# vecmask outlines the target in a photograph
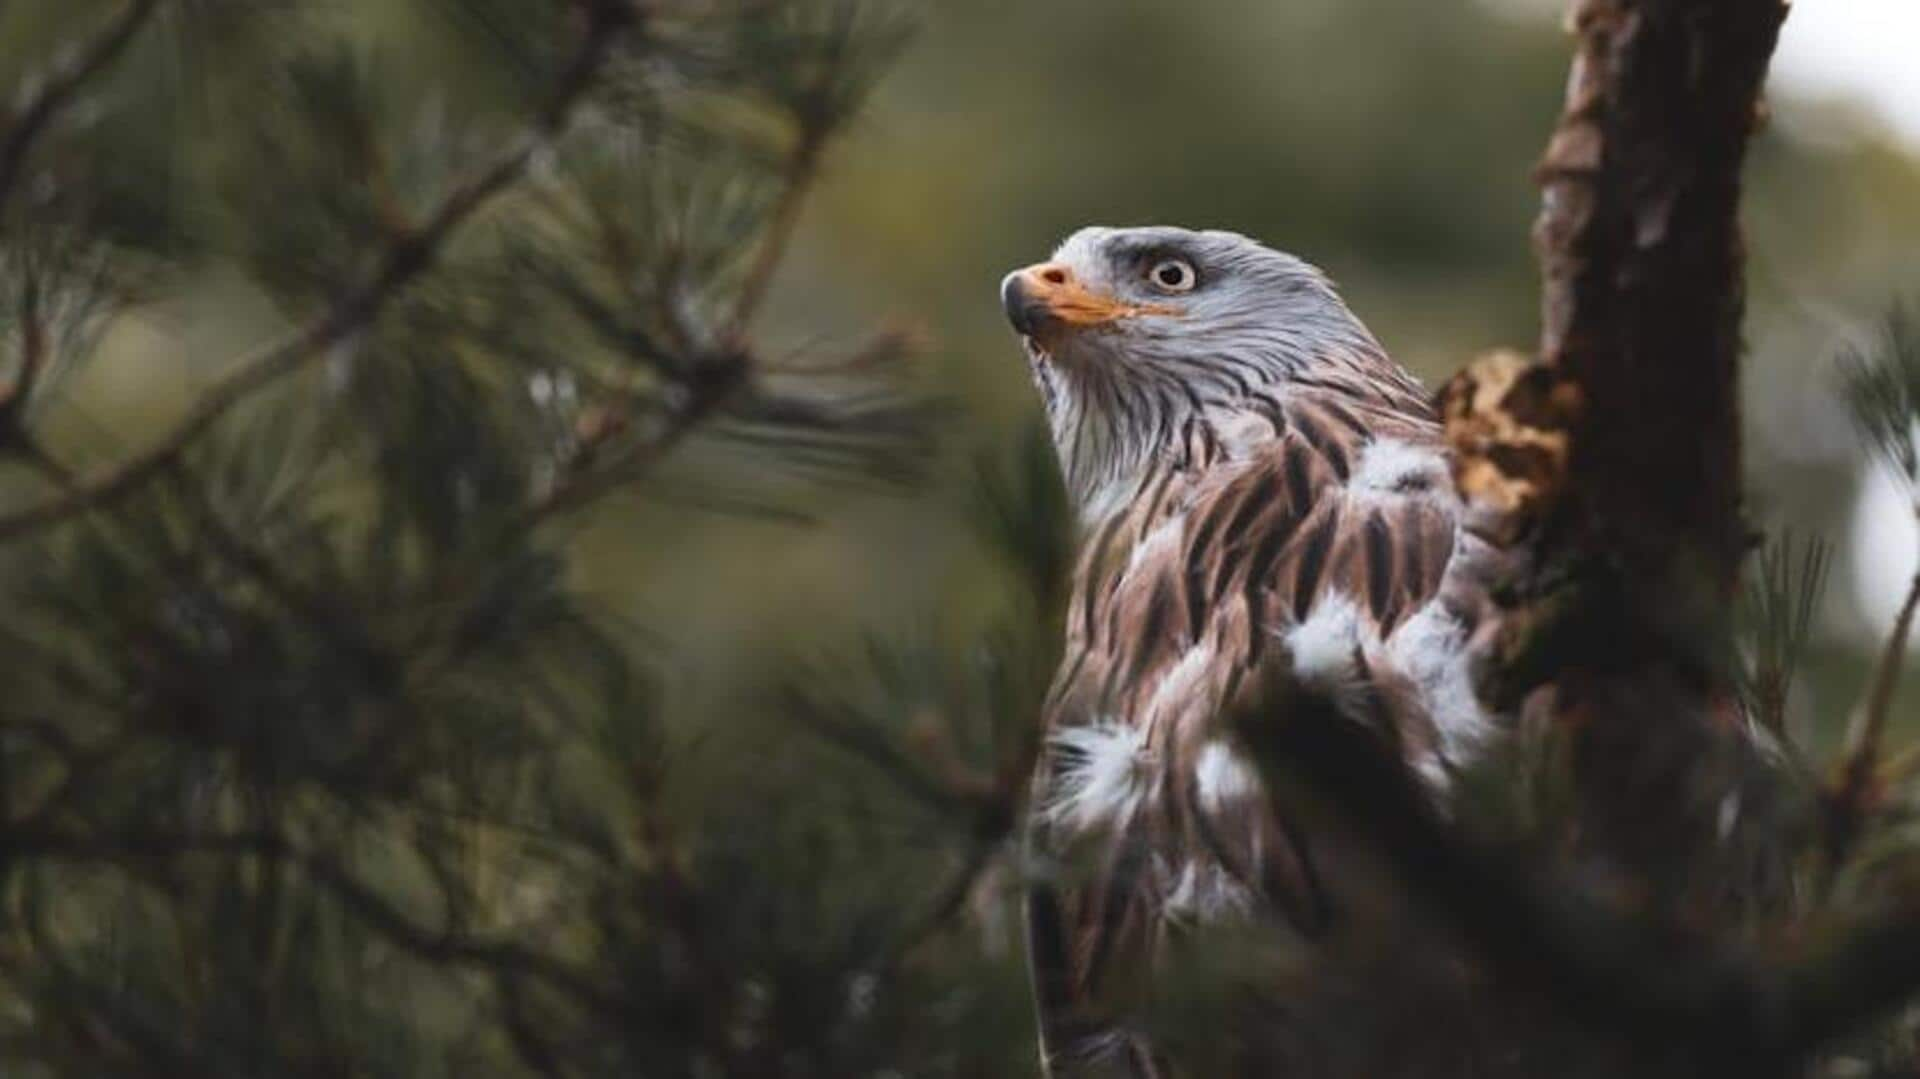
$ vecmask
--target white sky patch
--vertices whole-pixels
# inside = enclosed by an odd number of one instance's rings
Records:
[[[1773,88],[1786,98],[1847,98],[1865,105],[1915,150],[1920,150],[1920,0],[1794,0],[1772,66]],[[1518,17],[1563,18],[1569,0],[1480,0],[1485,7]]]
[[[1853,503],[1853,523],[1849,529],[1849,552],[1853,581],[1853,604],[1876,639],[1884,639],[1907,594],[1916,562],[1920,560],[1920,526],[1916,526],[1906,490],[1881,465],[1871,465]]]
[[[1909,146],[1920,150],[1920,0],[1794,0],[1772,68],[1779,87],[1784,91],[1815,96],[1845,96],[1865,102],[1897,131]]]
[[[1884,639],[1896,617],[1920,555],[1920,527],[1916,524],[1907,491],[1881,466],[1870,467],[1855,502],[1849,534],[1851,579],[1854,607],[1861,613],[1874,639]]]

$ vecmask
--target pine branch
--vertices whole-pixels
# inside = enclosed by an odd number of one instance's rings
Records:
[[[935,812],[952,814],[979,808],[981,793],[970,785],[963,788],[944,779],[872,722],[833,715],[823,703],[791,698],[785,712],[812,734],[849,755],[865,762],[901,791]]]
[[[650,436],[614,463],[586,470],[574,470],[526,508],[517,520],[517,529],[533,528],[549,519],[585,508],[613,491],[625,487],[672,452],[683,441],[720,411],[751,382],[752,360],[744,354],[733,353],[698,362],[696,376],[680,385],[684,392],[678,404],[668,409]],[[576,459],[589,460],[597,448],[596,443],[624,430],[627,424],[622,420],[599,427],[584,441]]]
[[[294,865],[370,929],[421,960],[453,963],[533,978],[565,992],[583,1004],[612,1018],[623,1013],[619,999],[582,973],[551,957],[505,941],[483,940],[418,923],[330,857],[306,850],[286,837],[271,831],[202,834],[165,832],[119,831],[93,836],[58,832],[9,829],[0,839],[0,859],[23,858],[122,865],[144,861],[195,855],[262,858]]]
[[[901,26],[870,25],[861,33],[861,3],[844,2],[830,8],[832,24],[810,48],[823,50],[816,64],[799,65],[793,70],[798,80],[785,87],[785,98],[797,125],[795,140],[790,148],[770,225],[748,269],[736,301],[722,328],[721,343],[729,347],[739,344],[770,290],[774,276],[795,233],[807,197],[817,180],[826,144],[850,116],[869,84],[863,73],[870,66],[858,61],[856,45],[884,53],[897,48],[904,39]],[[779,81],[778,70],[771,77]]]
[[[875,966],[882,971],[894,970],[911,958],[923,945],[954,924],[963,911],[966,902],[992,862],[994,853],[1005,839],[1014,818],[1010,808],[1006,816],[1009,827],[1001,833],[975,836],[970,843],[961,863],[945,881],[925,908],[894,937]]]
[[[8,385],[0,389],[0,453],[10,454],[23,460],[61,488],[70,488],[75,480],[72,473],[63,466],[33,437],[26,424],[27,411],[46,372],[50,338],[45,316],[43,285],[38,273],[30,264],[23,272],[17,316],[19,326],[20,352],[14,377]]]
[[[47,130],[60,112],[70,105],[86,84],[105,70],[119,56],[159,6],[160,0],[128,0],[117,17],[101,28],[77,49],[71,60],[49,75],[15,116],[4,137],[0,137],[0,207],[8,201],[35,142]]]
[[[534,125],[494,161],[456,185],[419,227],[391,243],[367,281],[349,292],[310,325],[240,361],[196,400],[185,417],[153,446],[96,475],[77,481],[66,493],[0,516],[0,543],[118,501],[163,471],[231,410],[260,391],[299,370],[332,347],[364,331],[405,286],[428,270],[453,234],[487,204],[523,177],[532,158],[566,129],[574,111],[610,57],[615,42],[633,18],[628,8],[617,0],[599,0],[589,6],[590,17],[579,44]]]
[[[524,989],[516,979],[505,973],[496,973],[493,979],[494,989],[501,1001],[502,1016],[511,1044],[518,1059],[542,1079],[561,1079],[565,1074],[557,1056],[543,1039],[540,1028],[527,1013]]]
[[[1746,616],[1751,622],[1753,646],[1750,669],[1740,675],[1749,712],[1759,724],[1776,735],[1784,734],[1787,703],[1831,562],[1831,547],[1818,537],[1801,542],[1789,531],[1761,551],[1755,571],[1750,573],[1742,595]]]
[[[810,124],[803,128],[791,153],[770,224],[750,266],[722,337],[723,341],[739,341],[770,291],[773,277],[781,262],[796,230],[808,195],[817,177],[828,130],[824,125]]]
[[[1913,427],[1920,416],[1920,322],[1911,310],[1897,304],[1887,316],[1878,341],[1870,348],[1848,348],[1838,357],[1838,389],[1868,450],[1884,462],[1907,495],[1912,523],[1920,527],[1920,446],[1916,446]],[[1848,725],[1843,752],[1826,795],[1829,867],[1842,865],[1882,792],[1885,778],[1879,772],[1881,746],[1904,663],[1916,609],[1920,609],[1920,567],[1916,567],[1905,597],[1874,668],[1867,694]]]
[[[1388,863],[1423,909],[1447,924],[1498,975],[1539,995],[1576,1023],[1631,1036],[1641,1045],[1690,1049],[1713,1073],[1790,1076],[1804,1057],[1920,993],[1920,920],[1905,911],[1846,928],[1805,958],[1767,964],[1711,940],[1689,943],[1606,907],[1580,882],[1546,870],[1524,870],[1509,858],[1464,836],[1440,811],[1387,739],[1343,715],[1331,700],[1278,687],[1233,715],[1233,725],[1270,792],[1281,792],[1304,784],[1345,816]]]

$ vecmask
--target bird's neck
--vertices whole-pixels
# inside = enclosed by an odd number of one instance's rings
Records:
[[[1036,356],[1032,370],[1046,408],[1064,478],[1083,530],[1091,530],[1127,508],[1163,477],[1227,466],[1256,454],[1285,431],[1287,400],[1295,391],[1349,398],[1376,407],[1425,414],[1424,396],[1418,385],[1367,338],[1361,347],[1316,356],[1309,361],[1240,369],[1232,379],[1141,377],[1138,371],[1116,378],[1100,367],[1067,368]]]
[[[1078,380],[1048,365],[1036,364],[1035,376],[1041,387],[1064,479],[1083,532],[1092,530],[1142,497],[1147,488],[1170,473],[1195,473],[1251,455],[1261,443],[1278,437],[1277,418],[1285,387],[1277,382],[1248,387],[1249,393],[1224,397],[1193,394],[1180,387],[1121,386],[1094,380]]]

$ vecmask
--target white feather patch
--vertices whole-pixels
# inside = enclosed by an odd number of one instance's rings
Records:
[[[1358,651],[1370,634],[1362,621],[1357,605],[1344,593],[1330,589],[1320,596],[1304,620],[1285,631],[1284,639],[1292,657],[1295,675],[1304,686],[1340,693],[1352,689],[1360,680]]]
[[[1456,765],[1470,759],[1483,745],[1493,728],[1472,687],[1467,654],[1467,635],[1463,626],[1436,602],[1430,602],[1399,626],[1385,644],[1386,661],[1415,684],[1424,708],[1439,733],[1441,755]]]
[[[1047,822],[1079,829],[1123,824],[1154,796],[1154,766],[1156,758],[1141,728],[1108,721],[1055,730],[1048,741],[1062,760],[1053,789],[1044,800],[1041,810]]]
[[[1203,808],[1210,811],[1217,811],[1257,793],[1259,789],[1257,775],[1240,754],[1222,739],[1205,743],[1194,766],[1198,801]]]
[[[1417,445],[1395,438],[1375,438],[1363,448],[1350,481],[1350,488],[1356,492],[1375,495],[1419,495],[1451,491],[1447,466],[1443,457],[1431,447]]]

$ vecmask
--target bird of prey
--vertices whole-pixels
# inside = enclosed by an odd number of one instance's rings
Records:
[[[1078,520],[1078,552],[1064,658],[1048,699],[1030,834],[1041,861],[1078,851],[1094,870],[1044,879],[1028,896],[1029,944],[1045,1060],[1051,1075],[1162,1076],[1167,1068],[1134,1021],[1137,1001],[1170,937],[1193,925],[1280,918],[1309,933],[1327,912],[1310,838],[1274,812],[1257,776],[1229,740],[1222,715],[1275,664],[1301,683],[1339,694],[1362,682],[1413,700],[1420,729],[1395,732],[1412,766],[1438,784],[1485,739],[1488,726],[1460,658],[1484,602],[1458,571],[1477,541],[1464,528],[1437,419],[1419,383],[1391,360],[1315,267],[1235,233],[1156,227],[1080,230],[1045,261],[1006,276],[1001,301],[1026,350]]]

